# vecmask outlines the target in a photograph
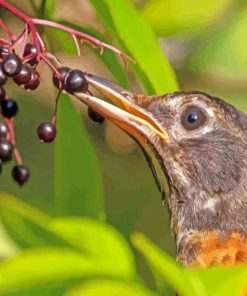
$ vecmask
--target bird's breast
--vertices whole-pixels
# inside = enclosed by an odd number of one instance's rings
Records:
[[[247,234],[245,235],[235,232],[230,233],[228,234],[212,232],[202,233],[204,232],[195,232],[188,235],[178,253],[178,260],[184,265],[190,267],[201,267],[205,268],[211,266],[226,266],[237,265],[243,263],[247,263]]]

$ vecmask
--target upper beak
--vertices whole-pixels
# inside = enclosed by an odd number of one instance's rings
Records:
[[[73,95],[104,117],[108,119],[132,136],[138,141],[149,141],[157,137],[167,139],[167,133],[162,128],[152,114],[141,107],[136,103],[135,95],[112,82],[103,78],[89,74],[84,75],[90,86],[97,90],[114,104],[111,104],[98,98],[83,92],[79,92],[73,93]]]

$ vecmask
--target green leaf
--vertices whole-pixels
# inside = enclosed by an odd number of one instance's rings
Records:
[[[77,218],[60,218],[52,220],[51,229],[65,240],[69,241],[90,258],[91,258],[98,262],[110,267],[115,271],[115,275],[118,275],[122,277],[133,277],[135,273],[135,268],[134,259],[130,249],[123,237],[111,226],[93,220]]]
[[[96,157],[85,129],[83,126],[82,118],[75,109],[67,95],[63,94],[59,101],[57,116],[57,137],[55,143],[55,174],[54,178],[55,192],[55,208],[57,215],[87,216],[98,219],[103,219],[103,193],[101,177]]]
[[[135,274],[135,265],[133,256],[128,245],[122,236],[112,227],[101,222],[89,219],[75,218],[62,218],[52,219],[47,216],[38,210],[29,206],[13,197],[6,195],[0,195],[0,213],[2,222],[11,236],[20,246],[25,248],[34,247],[45,247],[52,246],[69,248],[81,253],[88,258],[103,265],[107,268],[115,271],[115,275],[126,278],[132,278]]]
[[[0,293],[1,293],[17,289],[20,290],[29,288],[45,286],[48,284],[57,284],[61,283],[64,284],[73,281],[80,281],[89,277],[94,277],[104,276],[116,278],[116,268],[112,268],[112,266],[106,265],[102,261],[93,260],[87,256],[84,256],[80,253],[69,249],[57,248],[44,248],[40,249],[35,249],[27,251],[24,251],[12,259],[7,260],[0,264]]]
[[[194,72],[205,75],[211,79],[222,84],[222,88],[225,89],[225,84],[230,83],[239,86],[239,88],[245,87],[245,82],[247,78],[246,65],[246,59],[247,43],[245,37],[247,33],[247,15],[246,10],[242,12],[235,14],[233,18],[224,26],[218,30],[207,39],[207,41],[203,40],[197,52],[195,52],[191,61],[190,69]]]
[[[234,266],[232,267],[218,267],[207,269],[197,269],[189,271],[188,270],[188,274],[193,281],[196,279],[198,283],[200,281],[203,285],[207,295],[223,296],[228,295],[235,296],[244,295],[244,291],[246,291],[247,266]]]
[[[185,1],[183,0],[168,0],[164,1],[156,0],[148,1],[141,11],[144,18],[152,27],[159,36],[165,36],[178,33],[181,34],[194,34],[200,32],[202,29],[207,27],[211,24],[216,21],[222,16],[223,16],[226,10],[232,2],[232,0],[217,0],[219,1],[211,0],[204,1],[190,0]]]
[[[52,19],[53,18],[56,7],[56,0],[43,0],[42,6],[42,10],[44,17],[44,18],[48,19]]]
[[[175,261],[175,260],[165,253],[163,252],[156,246],[145,237],[141,234],[134,234],[132,237],[132,242],[136,248],[146,259],[150,266],[151,270],[163,277],[166,281],[178,291],[184,295],[190,295],[188,296],[198,295],[194,289],[187,274],[185,269],[181,268]]]
[[[0,295],[3,296],[63,296],[66,290],[70,287],[67,283],[67,285],[57,284],[59,285],[47,285],[44,287],[38,287],[23,289],[15,291],[1,293]]]
[[[94,296],[98,295],[117,296],[121,295],[124,296],[155,296],[155,294],[149,290],[147,288],[136,283],[130,282],[117,281],[107,280],[95,280],[93,281],[89,281],[80,287],[75,288],[64,295],[67,296]]]
[[[0,213],[1,221],[10,236],[21,248],[25,248],[47,246],[70,246],[70,244],[63,239],[58,236],[54,232],[50,230],[50,217],[43,213],[37,209],[32,207],[25,203],[7,194],[0,194]]]
[[[122,46],[123,50],[127,51],[138,64],[135,66],[131,65],[144,84],[147,91],[159,94],[170,92],[178,89],[178,85],[173,71],[165,57],[159,45],[155,34],[150,27],[140,16],[132,3],[128,0],[120,0],[116,1],[108,0],[104,0],[100,1],[96,0],[90,0],[96,10],[99,17],[104,25],[114,38],[119,41]]]

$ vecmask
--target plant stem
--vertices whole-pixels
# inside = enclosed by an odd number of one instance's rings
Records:
[[[41,51],[40,44],[38,38],[38,34],[37,29],[36,29],[31,17],[30,17],[21,11],[4,0],[0,0],[0,6],[1,6],[8,10],[19,18],[28,25],[32,35],[34,44],[35,44],[38,53],[42,52]]]

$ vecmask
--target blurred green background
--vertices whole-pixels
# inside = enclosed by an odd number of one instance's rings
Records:
[[[153,29],[157,36],[161,47],[176,73],[180,88],[184,90],[200,90],[222,98],[239,108],[242,112],[247,112],[247,38],[247,2],[242,0],[211,0],[205,1],[187,0],[134,0],[134,4],[144,19]],[[96,125],[88,119],[85,106],[76,103],[90,138],[100,166],[105,196],[104,200],[108,222],[113,225],[128,239],[134,231],[143,232],[155,243],[171,255],[175,255],[175,245],[170,233],[167,208],[162,206],[162,200],[142,152],[130,138],[110,123],[106,122],[102,125]],[[14,184],[10,176],[11,165],[6,166],[0,180],[1,191],[11,193],[29,203],[52,215],[56,215],[54,207],[54,144],[46,145],[40,143],[36,135],[36,129],[39,123],[51,119],[56,92],[51,81],[51,73],[43,66],[41,70],[42,83],[38,91],[28,93],[10,84],[6,88],[9,95],[18,100],[20,107],[20,112],[15,121],[18,147],[26,164],[31,170],[31,178],[27,185],[21,188]],[[93,28],[104,35],[110,44],[119,45],[104,28],[91,3],[86,0],[57,0],[55,14],[56,19],[72,22],[85,28]],[[56,42],[65,36],[57,34],[52,40],[50,45],[64,64],[84,70],[110,79],[114,79],[111,72],[105,66],[100,57],[95,55],[86,47],[82,47],[81,57],[76,57],[73,45],[67,45],[69,54],[59,48]],[[129,89],[138,92],[158,94],[151,88],[145,89],[141,83],[137,81],[132,71],[128,68]],[[4,256],[12,251],[12,246],[6,241],[6,236],[3,231],[0,247],[0,256]],[[27,13],[35,15],[29,1],[9,1]],[[11,15],[1,11],[14,31],[20,32],[20,22]],[[138,256],[138,264],[145,278],[149,279],[149,271]],[[165,85],[167,77],[160,77]],[[47,35],[51,34],[51,29],[46,29]],[[143,46],[143,54],[148,49]],[[82,162],[81,170],[85,169]],[[79,153],[84,154],[83,148]],[[68,43],[73,41],[64,39]]]

